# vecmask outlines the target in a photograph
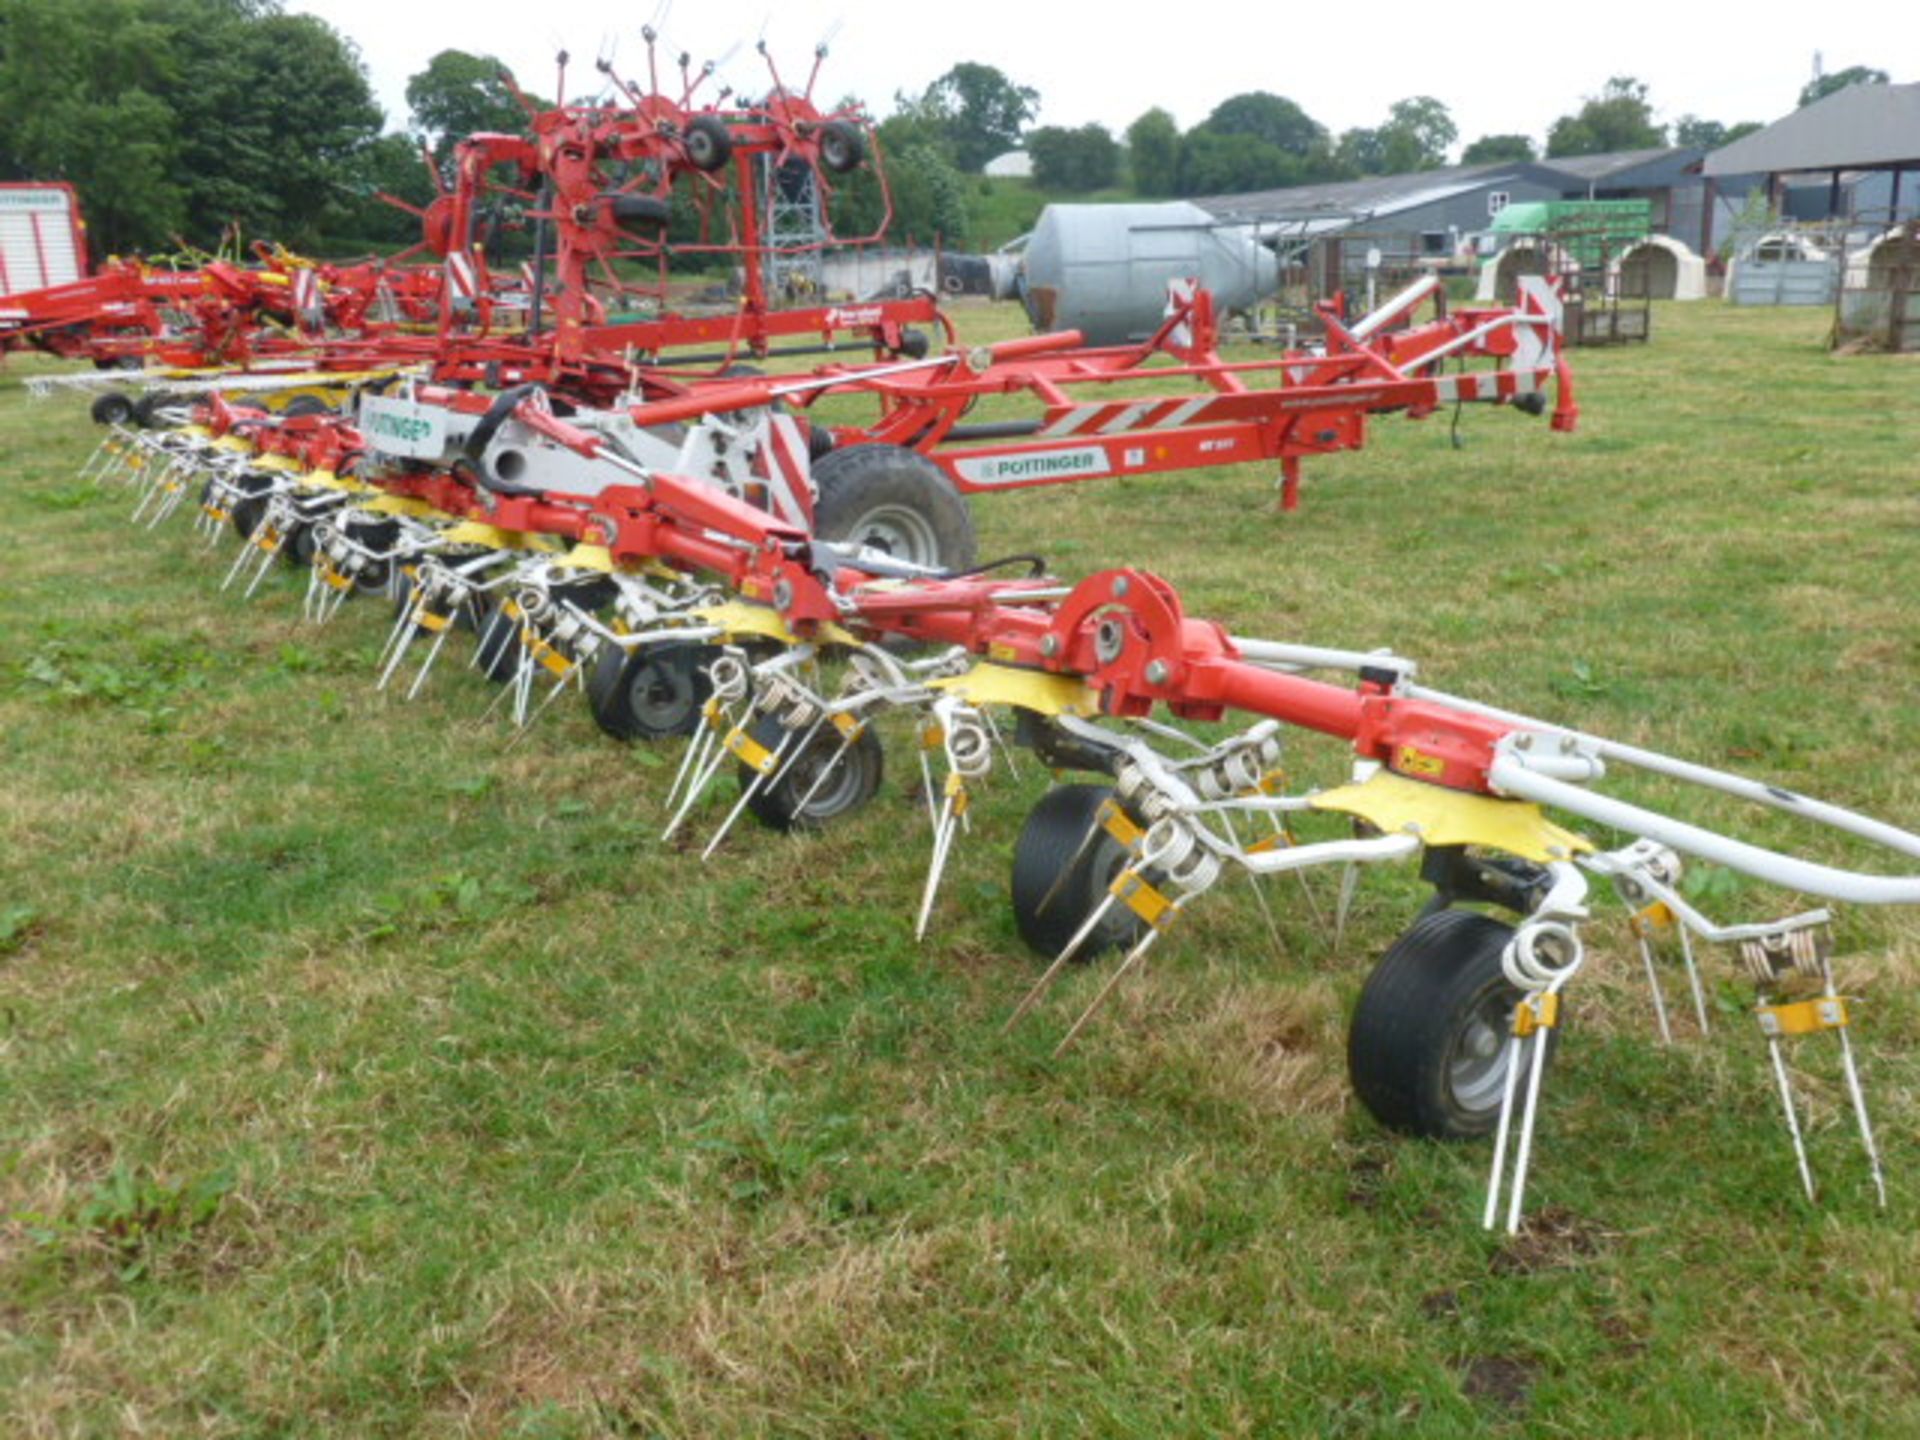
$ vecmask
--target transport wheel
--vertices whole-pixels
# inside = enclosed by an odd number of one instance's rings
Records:
[[[96,397],[90,406],[90,416],[95,423],[105,426],[123,425],[134,416],[135,401],[124,392],[108,391]]]
[[[1353,1090],[1371,1114],[1389,1128],[1429,1138],[1464,1139],[1489,1134],[1497,1124],[1508,1063],[1507,1045],[1513,1011],[1522,993],[1503,974],[1500,957],[1515,928],[1471,911],[1449,909],[1422,916],[1393,943],[1369,976],[1355,1009],[1349,1031],[1348,1064]]]
[[[731,158],[733,149],[732,137],[725,123],[713,116],[697,116],[688,123],[684,139],[684,145],[688,158],[697,169],[709,173],[722,169]]]
[[[1114,793],[1110,785],[1074,784],[1054,788],[1044,795],[1029,815],[1015,844],[1011,878],[1011,897],[1019,934],[1030,947],[1049,959],[1057,957],[1107,895],[1109,886],[1125,865],[1128,852],[1104,830],[1096,830],[1098,810]],[[1142,933],[1142,923],[1132,910],[1116,902],[1076,953],[1076,961],[1085,962],[1106,951],[1129,949]]]
[[[822,539],[860,545],[915,564],[948,570],[962,570],[972,565],[978,552],[974,526],[966,502],[941,470],[923,455],[900,446],[872,444],[838,448],[815,464],[811,473],[816,484],[815,533]]]
[[[819,153],[822,166],[834,174],[846,174],[857,168],[865,158],[866,146],[860,131],[852,125],[835,121],[823,125],[820,132]]]
[[[763,783],[748,802],[748,810],[765,825],[779,831],[818,829],[864,805],[878,790],[883,777],[884,751],[872,726],[863,729],[851,745],[844,745],[841,733],[829,724],[820,729],[774,783]],[[755,740],[773,752],[787,733],[774,718],[762,716],[749,730]],[[740,782],[743,787],[751,784],[755,772],[741,765]]]
[[[712,692],[706,667],[716,653],[715,647],[691,641],[665,641],[626,652],[610,645],[601,651],[588,677],[587,692],[592,717],[605,733],[619,740],[653,740],[692,734],[698,725],[702,706]]]

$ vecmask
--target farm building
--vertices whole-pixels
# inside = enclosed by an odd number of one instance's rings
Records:
[[[1801,220],[1864,218],[1889,224],[1894,218],[1920,215],[1920,84],[1850,85],[1708,155],[1702,169],[1709,192],[1747,188],[1739,182],[1754,176],[1776,212]]]
[[[1705,153],[1697,147],[1670,147],[1545,160],[1468,166],[1203,199],[1198,202],[1219,220],[1290,223],[1314,238],[1346,231],[1380,251],[1387,266],[1456,255],[1467,237],[1487,232],[1507,205],[1576,200],[1646,200],[1653,231],[1691,237],[1699,231],[1702,198],[1698,168]]]
[[[1542,164],[1572,181],[1561,198],[1593,200],[1645,200],[1649,203],[1651,227],[1661,233],[1686,233],[1686,219],[1697,211],[1698,168],[1706,152],[1700,147],[1656,147],[1652,148],[1545,160]]]
[[[1444,259],[1458,253],[1466,237],[1485,231],[1507,204],[1560,199],[1566,184],[1564,177],[1537,162],[1503,162],[1199,199],[1197,203],[1222,222],[1272,223],[1283,235],[1290,229],[1310,239],[1345,232],[1366,236],[1366,245],[1380,249],[1389,267],[1425,258]]]

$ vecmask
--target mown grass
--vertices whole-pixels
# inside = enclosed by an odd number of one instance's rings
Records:
[[[1066,1058],[1048,1052],[1099,976],[1081,975],[1011,1037],[999,1025],[1035,973],[1005,911],[1007,853],[1044,776],[996,780],[924,946],[909,935],[926,845],[902,750],[880,800],[839,831],[806,840],[743,832],[712,865],[657,840],[674,754],[619,749],[569,710],[514,747],[477,717],[491,692],[451,670],[410,706],[371,693],[381,620],[366,608],[317,633],[300,623],[291,576],[249,605],[220,595],[185,530],[129,531],[122,497],[72,480],[94,437],[72,403],[27,404],[15,374],[0,381],[0,827],[0,1431],[36,1435],[1662,1434],[1920,1430],[1915,1155],[1920,926],[1889,912],[1848,911],[1839,929],[1893,1200],[1875,1213],[1829,1049],[1801,1050],[1824,1204],[1800,1200],[1744,989],[1724,955],[1709,958],[1719,1033],[1662,1051],[1620,927],[1603,925],[1548,1098],[1532,1202],[1548,1222],[1516,1243],[1477,1230],[1486,1152],[1388,1138],[1345,1098],[1342,1021],[1367,967],[1419,902],[1410,875],[1372,874],[1338,950],[1297,888],[1277,887],[1278,946],[1239,884],[1202,907]],[[1379,423],[1367,451],[1313,465],[1302,511],[1278,515],[1269,476],[1252,467],[994,497],[978,506],[987,552],[1044,548],[1068,575],[1119,562],[1152,566],[1237,631],[1415,654],[1431,682],[1760,773],[1911,823],[1920,816],[1919,371],[1911,361],[1828,356],[1819,315],[1662,307],[1650,347],[1577,356],[1586,420],[1573,438],[1513,415],[1469,412],[1453,449],[1446,420]],[[1716,875],[1703,900],[1726,918],[1759,917],[1791,902]],[[1300,742],[1302,778],[1337,775],[1334,746]],[[1005,312],[965,310],[970,338],[1011,333]],[[1763,822],[1752,833],[1849,853]]]

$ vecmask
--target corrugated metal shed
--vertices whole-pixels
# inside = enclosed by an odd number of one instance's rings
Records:
[[[1906,164],[1920,166],[1920,84],[1853,85],[1798,110],[1766,128],[1709,154],[1703,172],[1710,177],[1748,174],[1865,168]]]
[[[1611,152],[1594,155],[1550,158],[1540,162],[1542,166],[1572,178],[1578,185],[1598,192],[1671,186],[1684,180],[1707,153],[1701,146],[1675,146]]]
[[[1196,202],[1218,218],[1308,217],[1318,213],[1351,217],[1383,217],[1441,202],[1479,189],[1498,189],[1512,181],[1525,181],[1557,192],[1557,178],[1537,163],[1501,163],[1445,168],[1408,174],[1290,187],[1282,189],[1198,198]]]

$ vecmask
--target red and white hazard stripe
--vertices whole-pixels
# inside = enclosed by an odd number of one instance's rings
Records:
[[[296,312],[304,315],[316,312],[320,305],[319,284],[316,272],[309,268],[301,268],[294,271],[291,284],[293,304]]]
[[[776,414],[769,416],[766,444],[761,448],[765,459],[772,512],[782,521],[812,529],[812,499],[809,451],[798,424],[791,416]]]
[[[1043,427],[1038,433],[1043,439],[1077,435],[1110,434],[1124,431],[1170,429],[1198,422],[1215,403],[1215,395],[1183,399],[1164,399],[1132,402],[1120,401],[1075,407]]]
[[[477,296],[477,285],[473,260],[464,252],[454,251],[447,254],[445,269],[447,285],[452,297],[458,300],[473,301]]]

